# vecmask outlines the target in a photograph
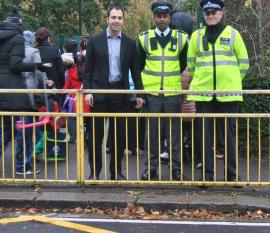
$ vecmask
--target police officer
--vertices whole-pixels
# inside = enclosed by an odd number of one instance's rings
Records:
[[[181,73],[186,69],[187,41],[187,34],[177,30],[172,30],[169,26],[171,20],[172,4],[161,1],[152,4],[151,9],[153,11],[155,26],[154,28],[140,34],[139,39],[139,46],[138,46],[142,79],[144,88],[146,90],[181,90],[181,80],[180,82]],[[175,118],[172,118],[172,123],[170,128],[169,119],[165,119],[165,128],[166,140],[168,144],[168,148],[172,148],[172,178],[175,180],[181,180],[180,165],[180,128],[179,119]],[[149,113],[180,113],[180,100],[179,95],[173,93],[160,95],[156,94],[150,94],[146,96],[146,102],[147,102],[145,111]],[[150,155],[150,164],[147,164],[147,169],[142,173],[141,178],[143,180],[151,179],[157,177],[159,144],[158,119],[156,118],[150,118],[149,121]],[[148,127],[146,127],[146,132],[148,132]],[[150,166],[150,170],[148,170],[148,165]]]
[[[190,86],[190,90],[205,90],[238,91],[242,90],[242,81],[248,71],[249,65],[248,55],[245,45],[241,36],[237,30],[230,26],[226,26],[223,21],[223,11],[224,3],[220,0],[202,0],[200,3],[206,23],[206,27],[198,30],[194,32],[191,38],[188,51],[188,69],[193,78]],[[196,109],[197,113],[238,113],[238,103],[244,99],[241,94],[190,94],[188,100],[196,101]],[[236,160],[235,131],[234,127],[235,123],[235,119],[229,117],[225,125],[223,120],[222,135],[227,134],[227,146],[225,149],[225,157],[227,154],[227,171],[225,171],[225,180],[232,181],[238,181],[238,177],[236,177]],[[205,135],[202,134],[202,126],[199,131],[195,131],[203,135],[199,143],[200,155],[203,156],[203,147],[202,139],[204,135],[205,141],[205,164],[203,164],[205,171],[205,175],[204,179],[208,181],[212,181],[214,177],[213,167],[214,159],[213,147],[214,123],[213,119],[204,118],[205,131]],[[227,125],[227,129],[223,126]]]

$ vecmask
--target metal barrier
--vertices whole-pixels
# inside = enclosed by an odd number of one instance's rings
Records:
[[[109,90],[7,90],[1,89],[0,94],[7,93],[19,93],[23,94],[36,93],[77,93],[76,113],[0,112],[1,135],[3,140],[1,141],[0,182],[9,183],[50,183],[55,184],[59,183],[84,185],[95,184],[157,185],[234,186],[270,186],[270,149],[267,156],[262,155],[261,123],[264,119],[270,124],[270,113],[260,114],[219,114],[155,113],[83,113],[83,102],[84,94],[90,93],[108,93],[112,94],[119,93],[123,94],[138,93],[144,94],[168,92],[182,94],[192,94],[205,93],[224,94],[230,92],[222,91],[149,91]],[[158,141],[161,141],[161,121],[165,118],[169,118],[170,135],[168,141],[172,140],[172,119],[178,118],[180,122],[180,155],[179,153],[181,180],[173,180],[172,156],[169,156],[168,164],[164,165],[159,155],[157,169],[158,175],[155,180],[150,177],[145,181],[141,179],[141,174],[145,168],[150,169],[150,133],[149,122],[150,118],[157,118],[158,124]],[[28,175],[25,165],[21,174],[16,174],[16,146],[16,117],[22,117],[22,125],[25,125],[25,118],[30,117],[34,124],[39,116],[52,116],[55,128],[57,123],[57,118],[62,116],[65,127],[61,132],[67,137],[59,143],[57,130],[52,130],[52,126],[33,126],[31,130],[33,150],[33,175]],[[128,180],[110,180],[108,162],[110,157],[117,164],[117,142],[113,145],[116,151],[114,155],[108,154],[106,150],[106,140],[108,133],[108,124],[107,120],[110,116],[116,124],[118,118],[123,118],[125,123],[125,145],[124,158],[122,164],[122,171]],[[104,128],[104,135],[102,151],[103,166],[98,178],[96,174],[96,149],[93,145],[93,167],[94,177],[88,181],[89,173],[88,154],[85,150],[85,119],[89,119],[93,124],[91,139],[95,140],[94,132],[96,119],[102,119]],[[206,179],[205,159],[209,156],[205,152],[205,132],[204,128],[206,119],[213,119],[214,124],[213,165],[214,172],[213,181]],[[236,174],[235,180],[229,181],[227,172],[229,156],[227,150],[227,125],[230,118],[235,118]],[[250,119],[258,119],[258,155],[253,157],[250,153]],[[216,156],[217,152],[217,122],[223,118],[225,131],[224,140],[224,160],[218,160]],[[186,118],[190,118],[189,128],[191,133],[190,138],[190,161],[185,163],[184,158],[185,149],[184,144],[185,136],[182,129]],[[199,133],[201,134],[203,145],[203,151],[201,160],[202,166],[201,170],[195,169],[196,149],[195,135]],[[129,122],[132,118],[136,123],[135,131],[136,145],[136,153],[132,156],[128,154],[129,150]],[[76,118],[77,143],[73,145],[68,142],[68,118]],[[246,122],[246,139],[241,141],[241,145],[246,143],[245,156],[239,154],[239,120]],[[143,154],[140,150],[139,122],[141,118],[148,122],[146,129],[146,141]],[[38,129],[44,132],[45,140],[42,158],[36,152],[36,146],[37,140],[36,133]],[[5,130],[5,122],[8,118],[11,123],[11,145],[6,145],[4,136]],[[27,160],[26,142],[27,143],[25,128],[20,130],[23,137],[23,165]],[[270,94],[269,90],[256,90],[252,91],[235,91],[229,93],[242,94]],[[54,147],[53,154],[49,155],[47,137],[49,131],[54,136],[49,146]],[[195,123],[200,118],[202,122],[202,132],[195,132]],[[60,160],[58,147],[65,147],[65,153]],[[158,154],[162,153],[160,143],[158,143]],[[172,154],[172,147],[171,143],[167,154]],[[117,165],[114,173],[118,175]],[[267,143],[270,148],[270,136]],[[117,132],[115,127],[114,136]],[[268,131],[270,135],[270,125]],[[147,160],[147,165],[143,164]],[[36,173],[39,169],[41,173]],[[241,175],[241,180],[237,178]]]

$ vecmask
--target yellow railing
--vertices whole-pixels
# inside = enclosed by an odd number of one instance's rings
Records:
[[[238,94],[257,94],[266,95],[270,94],[270,90],[258,90],[232,91],[228,92],[224,91],[147,91],[112,90],[21,90],[15,89],[9,90],[0,89],[0,94],[9,93],[18,93],[22,94],[35,93],[77,93],[76,113],[4,112],[0,112],[1,136],[1,145],[2,149],[0,163],[0,182],[9,183],[50,183],[55,184],[59,183],[72,184],[122,184],[145,185],[182,185],[245,186],[249,185],[270,186],[270,150],[268,149],[268,155],[262,154],[262,142],[261,123],[264,119],[270,122],[270,113],[246,114],[242,113],[234,114],[218,114],[156,113],[83,113],[83,102],[84,94],[91,93],[101,94],[106,93],[114,94],[119,93],[123,94],[138,93],[142,94],[157,93],[197,94],[201,93],[208,94],[212,93],[221,94],[231,93]],[[147,138],[143,156],[140,152],[139,120],[144,119],[147,123],[152,118],[158,118],[158,141],[161,142],[161,122],[163,118],[169,118],[170,135],[168,141],[172,139],[172,118],[180,118],[180,129],[182,129],[186,119],[190,119],[189,127],[191,134],[189,139],[191,149],[190,162],[184,162],[184,139],[183,130],[180,131],[180,164],[181,179],[177,181],[173,180],[172,169],[172,156],[169,156],[168,167],[164,166],[162,160],[158,156],[157,178],[143,181],[141,175],[145,168],[150,169],[150,148],[149,137],[151,133],[148,125],[145,130]],[[35,124],[39,116],[52,116],[55,127],[57,117],[62,117],[66,127],[61,131],[66,136],[64,141],[58,142],[58,131],[52,129],[47,125],[32,128],[33,162],[32,171],[41,170],[39,174],[28,175],[25,165],[22,174],[16,174],[16,146],[16,117],[22,117],[23,122],[28,115]],[[117,118],[124,118],[125,124],[125,155],[122,164],[124,174],[128,180],[111,180],[109,176],[109,170],[108,161],[110,156],[117,163],[117,155],[110,155],[106,152],[107,122],[108,117],[113,117],[115,123]],[[89,173],[88,154],[85,148],[85,126],[83,121],[88,118],[92,121],[94,130],[96,118],[103,118],[104,136],[102,153],[103,167],[98,180],[96,176],[96,169],[95,152],[97,148],[93,149],[93,161],[94,179],[88,180]],[[214,118],[214,147],[213,182],[205,179],[206,170],[204,165],[206,157],[205,148],[204,125],[207,118]],[[236,180],[231,183],[228,179],[227,168],[228,164],[227,139],[227,122],[231,117],[236,119],[235,133],[236,161]],[[201,135],[203,143],[203,152],[201,160],[202,166],[201,170],[195,169],[195,151],[196,143],[194,137],[197,133],[194,126],[197,119],[202,119],[202,130]],[[218,160],[216,156],[217,150],[217,119],[224,119],[225,125],[224,146],[224,160]],[[250,119],[257,119],[258,123],[257,132],[257,156],[250,153]],[[129,135],[128,137],[129,121],[133,118],[136,123],[135,131],[136,145],[136,152],[134,156],[128,155]],[[68,142],[68,118],[76,118],[76,129],[77,143],[73,145]],[[36,133],[41,129],[45,136],[43,154],[39,155],[35,153],[37,140]],[[10,119],[11,125],[11,145],[6,145],[4,136],[6,119]],[[239,138],[239,120],[246,122],[246,139]],[[23,162],[27,159],[25,129],[22,129],[23,141]],[[56,149],[61,145],[66,151],[61,160]],[[55,140],[46,142],[47,132],[52,132]],[[245,155],[239,153],[239,145],[245,145]],[[48,155],[48,146],[55,148],[53,154]],[[162,153],[160,142],[158,148],[158,155]],[[167,153],[172,154],[172,147],[171,143]],[[268,142],[268,148],[270,147],[270,136]],[[270,135],[270,125],[267,133]],[[117,142],[114,146],[117,152]],[[96,140],[93,132],[92,139]],[[237,180],[240,175],[242,180]],[[147,166],[143,163],[147,161]]]

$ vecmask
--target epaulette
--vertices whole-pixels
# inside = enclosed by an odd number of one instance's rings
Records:
[[[178,29],[177,30],[177,31],[182,33],[187,34],[185,31]]]
[[[143,31],[145,32],[141,32],[140,35],[143,35],[149,33],[148,31]]]

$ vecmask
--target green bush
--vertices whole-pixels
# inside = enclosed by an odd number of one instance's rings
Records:
[[[243,90],[268,90],[270,86],[270,65],[269,67],[270,59],[270,50],[265,53],[265,56],[261,58],[262,76],[260,76],[255,65],[253,68],[252,66],[249,73],[243,82]],[[270,95],[261,95],[245,95],[244,100],[240,106],[240,113],[270,113]],[[260,127],[261,133],[261,149],[262,155],[267,155],[269,152],[269,140],[270,122],[269,118],[262,118]],[[250,119],[250,149],[251,155],[256,156],[258,155],[258,118]],[[243,154],[246,154],[247,147],[246,143],[247,133],[247,123],[246,119],[240,119],[239,122],[239,141],[241,150],[239,151]]]

